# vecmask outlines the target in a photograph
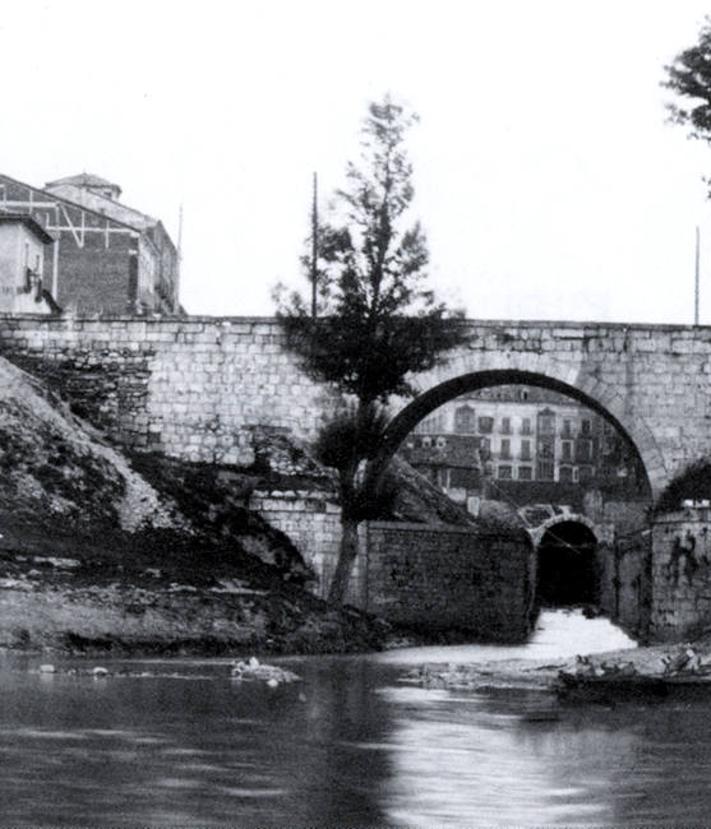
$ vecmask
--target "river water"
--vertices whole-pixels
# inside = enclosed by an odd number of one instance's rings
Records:
[[[532,643],[520,648],[469,646],[412,649],[362,657],[314,657],[269,660],[299,673],[304,681],[275,688],[230,680],[227,660],[56,662],[57,668],[101,664],[113,670],[129,669],[149,675],[95,679],[87,675],[38,674],[39,658],[0,656],[0,808],[2,825],[366,827],[646,825],[709,825],[711,811],[711,702],[560,706],[549,692],[513,690],[485,694],[423,689],[398,682],[407,665],[428,661],[461,662],[527,656],[549,658],[634,644],[604,620],[584,620],[578,613],[544,612]]]

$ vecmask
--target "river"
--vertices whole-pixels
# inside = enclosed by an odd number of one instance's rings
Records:
[[[304,681],[275,688],[230,680],[227,660],[57,661],[57,674],[38,673],[39,657],[0,656],[0,800],[3,825],[362,827],[647,825],[708,824],[711,810],[711,702],[572,706],[559,706],[550,692],[513,690],[484,694],[422,689],[398,681],[407,665],[425,661],[468,662],[520,656],[550,657],[635,644],[605,621],[559,611],[544,613],[532,642],[522,647],[468,646],[410,649],[360,657],[297,657],[269,660],[299,673]],[[101,678],[63,673],[67,667],[100,665],[147,675]]]

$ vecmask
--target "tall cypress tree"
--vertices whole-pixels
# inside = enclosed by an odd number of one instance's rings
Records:
[[[358,547],[358,525],[372,513],[376,496],[374,482],[362,474],[364,463],[374,454],[387,423],[385,407],[392,396],[413,396],[407,374],[432,368],[443,359],[445,352],[463,340],[462,314],[436,302],[434,294],[426,285],[428,257],[426,238],[418,221],[408,225],[407,214],[413,201],[412,167],[404,146],[407,132],[419,119],[387,96],[381,103],[371,103],[362,128],[360,162],[347,164],[347,186],[334,194],[338,220],[319,224],[317,238],[318,317],[314,318],[310,312],[311,303],[298,292],[279,299],[279,312],[292,347],[300,354],[306,371],[317,379],[334,384],[344,397],[344,411],[322,429],[316,447],[324,463],[339,471],[342,531],[341,551],[328,597],[334,602],[343,602]]]

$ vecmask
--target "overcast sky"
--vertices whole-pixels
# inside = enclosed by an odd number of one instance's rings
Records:
[[[415,0],[309,0],[237,2],[124,1],[120,6],[74,0],[25,1],[4,6],[0,26],[0,50],[5,68],[0,170],[33,185],[87,170],[119,183],[124,202],[161,218],[176,239],[180,203],[184,206],[182,300],[190,314],[260,315],[272,313],[271,290],[276,281],[300,282],[298,259],[308,227],[312,170],[319,171],[323,200],[342,182],[346,160],[356,157],[358,132],[368,101],[389,92],[418,111],[422,120],[410,140],[417,194],[416,212],[429,236],[434,288],[473,317],[668,322],[693,322],[694,227],[703,229],[701,322],[711,323],[711,210],[701,178],[711,171],[711,147],[687,140],[683,129],[665,124],[664,64],[695,41],[709,4],[695,0],[669,2],[516,0],[419,2]]]

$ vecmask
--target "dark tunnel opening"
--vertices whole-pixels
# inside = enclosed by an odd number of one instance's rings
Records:
[[[592,531],[584,524],[572,520],[556,524],[546,531],[538,547],[537,582],[537,603],[539,607],[566,607],[597,604],[599,597],[599,589],[596,564],[596,553],[597,541]]]

